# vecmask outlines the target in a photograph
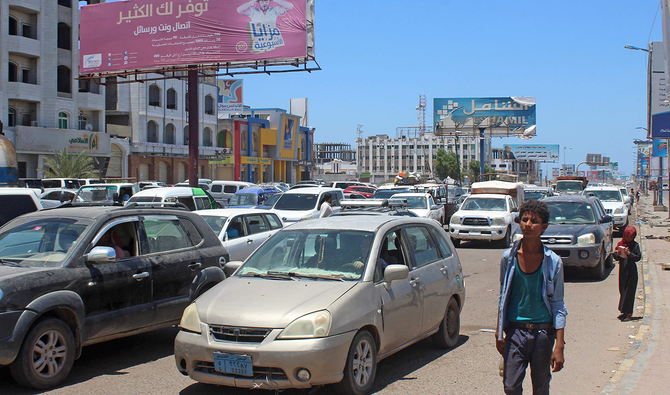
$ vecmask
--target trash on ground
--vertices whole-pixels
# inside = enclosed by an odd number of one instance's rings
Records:
[[[482,332],[495,333],[495,330],[493,329],[489,329],[483,328],[485,329],[481,329],[478,331]]]
[[[665,270],[670,270],[670,263],[662,263],[661,265],[664,271]]]
[[[620,347],[611,347],[606,350],[608,351],[620,351]]]
[[[633,339],[637,336],[633,335],[629,335],[628,337],[632,339]]]

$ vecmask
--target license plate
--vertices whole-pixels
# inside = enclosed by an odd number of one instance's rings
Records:
[[[469,231],[469,234],[476,235],[481,235],[481,231]]]
[[[222,353],[215,352],[213,355],[214,359],[214,367],[217,372],[233,374],[252,377],[253,375],[251,356],[234,354]]]

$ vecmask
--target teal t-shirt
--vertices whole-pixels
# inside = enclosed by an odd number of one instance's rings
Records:
[[[541,323],[552,322],[552,317],[544,302],[542,292],[542,285],[544,278],[542,268],[542,264],[534,273],[524,273],[520,268],[516,256],[513,261],[515,265],[508,311],[508,318],[510,321],[534,323]]]

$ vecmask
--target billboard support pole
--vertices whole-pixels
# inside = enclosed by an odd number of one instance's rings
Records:
[[[196,65],[190,65],[188,71],[188,95],[189,109],[188,113],[189,135],[189,187],[198,187],[199,176],[198,171],[199,167],[198,162],[198,132],[199,128],[198,105],[198,71]]]
[[[479,146],[480,168],[480,174],[484,174],[484,166],[485,144],[485,140],[484,136],[485,128],[482,127],[478,129],[480,133]]]

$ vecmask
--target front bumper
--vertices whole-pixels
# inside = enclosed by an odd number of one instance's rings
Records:
[[[500,240],[505,237],[507,229],[507,225],[499,226],[470,226],[454,224],[449,224],[449,233],[452,239],[467,240],[486,240],[491,241]]]
[[[602,249],[602,245],[598,244],[588,245],[553,245],[544,243],[546,246],[561,257],[564,267],[584,267],[588,268],[597,266],[601,259]]]
[[[629,216],[625,213],[621,213],[623,214],[610,214],[612,217],[612,221],[615,227],[620,227],[624,225],[627,221],[627,216]]]
[[[30,326],[37,316],[33,311],[26,310],[20,311],[10,311],[0,313],[0,365],[8,365],[13,362],[18,354],[20,348],[26,333]]]
[[[314,386],[336,383],[342,380],[348,352],[356,332],[354,331],[328,337],[315,339],[281,340],[276,339],[281,330],[275,329],[260,343],[246,343],[216,340],[209,332],[206,324],[201,323],[202,335],[180,330],[175,340],[175,360],[179,371],[199,382],[226,386],[253,389],[258,388],[276,390],[292,388],[310,388]],[[214,359],[213,355],[214,351],[235,354],[245,354],[251,356],[253,368],[253,377],[249,377],[227,373],[217,372],[214,367]],[[304,382],[296,378],[297,371],[303,368],[310,372],[310,379]]]

